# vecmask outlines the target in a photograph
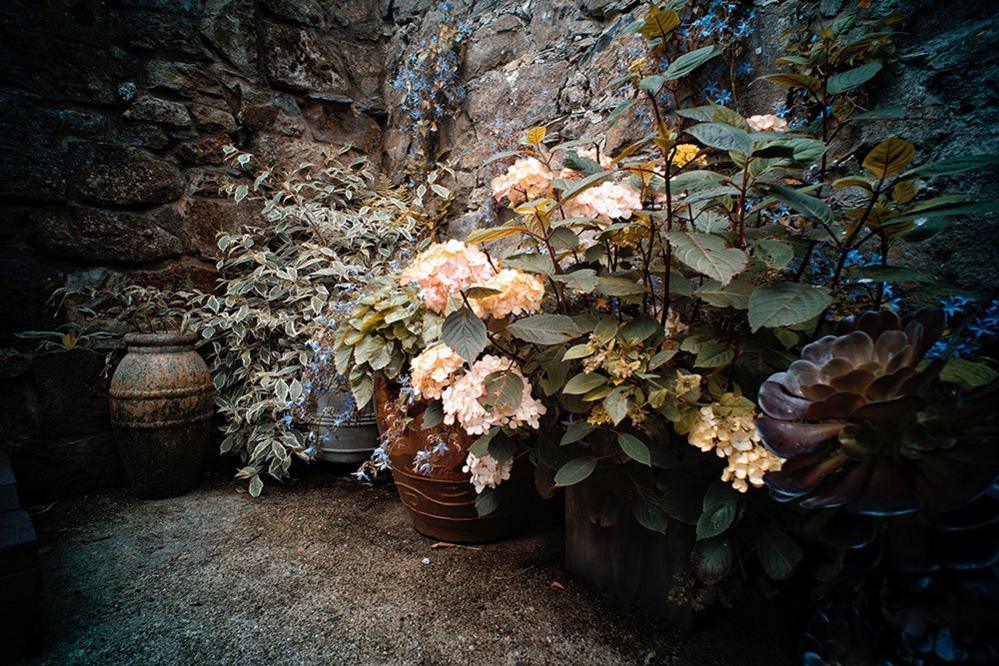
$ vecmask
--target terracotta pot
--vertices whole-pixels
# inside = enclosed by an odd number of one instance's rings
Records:
[[[415,529],[420,533],[436,540],[454,543],[481,543],[498,540],[511,535],[525,524],[532,501],[537,498],[533,485],[532,469],[526,458],[515,463],[510,478],[499,486],[502,497],[499,507],[490,514],[480,517],[475,508],[477,495],[468,473],[462,472],[468,449],[476,438],[469,436],[458,426],[442,425],[424,430],[405,429],[397,436],[390,449],[393,476],[397,490]],[[380,429],[385,433],[402,415],[396,410],[392,390],[385,382],[378,382],[375,391],[375,409]],[[434,469],[428,474],[416,473],[413,468],[413,460],[418,451],[429,448],[441,438],[448,444],[448,452],[434,461]],[[421,414],[424,406],[416,404],[410,415]]]
[[[112,430],[130,485],[136,494],[144,498],[164,498],[186,493],[199,482],[210,439],[214,389],[207,365],[194,347],[197,337],[194,333],[128,334],[125,339],[127,352],[114,373],[110,389]]]
[[[348,390],[322,394],[316,401],[314,412],[310,420],[306,425],[318,435],[318,450],[316,458],[325,462],[341,464],[359,464],[370,458],[377,444],[378,434],[374,411],[370,405],[362,410],[353,409],[353,398]],[[345,421],[342,417],[345,411],[350,411]]]

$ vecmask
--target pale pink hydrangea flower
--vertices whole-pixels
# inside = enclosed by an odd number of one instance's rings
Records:
[[[567,217],[595,217],[608,222],[613,219],[629,219],[633,212],[641,209],[641,201],[638,191],[628,185],[611,182],[605,182],[589,188],[562,206]]]
[[[496,272],[489,263],[487,256],[475,246],[468,246],[458,240],[450,240],[444,243],[435,243],[415,258],[400,276],[400,283],[416,282],[421,288],[421,295],[427,308],[437,313],[444,312],[450,296],[474,284],[486,283]]]
[[[442,392],[450,383],[453,376],[463,365],[463,361],[460,356],[444,343],[439,343],[427,349],[412,360],[410,365],[412,386],[418,398],[433,399],[439,398]]]
[[[788,128],[788,123],[784,120],[773,114],[766,114],[764,115],[753,115],[746,119],[748,124],[753,130],[761,132],[785,132]]]
[[[546,411],[545,405],[532,397],[531,386],[517,365],[509,359],[487,354],[477,361],[466,374],[459,378],[443,391],[442,398],[445,424],[451,425],[458,422],[469,435],[482,435],[494,426],[504,426],[516,428],[526,424],[535,429],[539,428],[539,419]],[[513,372],[523,380],[524,386],[520,405],[513,408],[494,409],[487,411],[479,401],[486,393],[485,380],[493,372]]]
[[[498,290],[500,293],[469,300],[473,310],[479,318],[502,318],[512,314],[517,315],[540,311],[545,292],[544,284],[539,277],[515,269],[502,269],[482,286]]]
[[[512,468],[513,460],[508,458],[501,466],[495,458],[487,454],[481,457],[468,453],[465,466],[461,470],[471,475],[470,481],[474,486],[477,493],[481,493],[487,488],[496,488],[502,481],[509,480]]]
[[[507,169],[506,173],[495,177],[491,182],[491,186],[495,200],[507,198],[512,205],[517,205],[524,202],[546,196],[553,177],[551,170],[536,158],[532,157],[520,158]]]

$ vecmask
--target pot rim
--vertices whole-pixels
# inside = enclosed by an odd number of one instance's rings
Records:
[[[129,333],[125,335],[124,340],[125,344],[130,347],[155,347],[178,346],[187,346],[192,345],[200,338],[195,332],[187,332],[173,331],[171,332],[147,333]]]

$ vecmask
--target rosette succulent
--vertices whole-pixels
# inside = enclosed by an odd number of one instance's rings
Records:
[[[996,389],[988,387],[959,396],[954,387],[938,381],[944,360],[925,361],[926,353],[944,331],[944,315],[938,311],[923,311],[903,320],[891,311],[871,312],[844,321],[837,335],[826,336],[806,346],[801,357],[784,372],[773,374],[760,388],[759,405],[764,414],[757,423],[766,448],[787,461],[765,479],[776,497],[811,509],[843,507],[851,513],[882,516],[906,514],[925,508],[933,512],[950,511],[961,507],[991,486],[999,466],[999,427],[989,405]]]

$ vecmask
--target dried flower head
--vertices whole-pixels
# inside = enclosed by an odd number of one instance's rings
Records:
[[[753,130],[761,132],[783,132],[788,129],[788,125],[787,121],[773,114],[767,114],[763,115],[753,115],[745,120]]]
[[[476,362],[468,372],[443,391],[442,398],[445,424],[451,425],[457,422],[471,435],[482,435],[495,425],[516,428],[526,424],[535,429],[539,427],[539,419],[546,411],[545,405],[532,397],[531,386],[515,362],[509,359],[486,354]],[[497,372],[512,372],[524,380],[520,404],[514,407],[494,407],[488,410],[480,401],[486,394],[486,378]]]
[[[544,196],[548,192],[553,176],[550,169],[534,157],[519,158],[507,169],[506,173],[496,177],[490,182],[495,200],[507,198],[511,205],[515,205]]]
[[[451,382],[452,376],[464,365],[461,357],[445,344],[439,343],[427,349],[413,359],[410,364],[412,385],[417,398],[436,399],[440,397],[442,392]]]
[[[471,299],[470,303],[475,314],[481,318],[502,318],[512,314],[517,315],[540,311],[545,292],[544,284],[539,277],[514,269],[502,269],[481,286],[497,290],[499,293]]]
[[[509,480],[513,463],[513,459],[508,459],[502,465],[494,458],[488,454],[478,457],[471,453],[468,453],[465,466],[461,470],[471,475],[470,481],[473,485],[477,493],[481,493],[487,488],[496,488],[502,481]]]
[[[634,188],[628,185],[611,182],[604,182],[599,185],[586,189],[563,206],[566,215],[570,217],[595,217],[608,222],[614,219],[627,219],[631,217],[634,211],[640,210],[642,206],[639,194]]]

